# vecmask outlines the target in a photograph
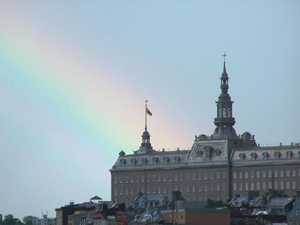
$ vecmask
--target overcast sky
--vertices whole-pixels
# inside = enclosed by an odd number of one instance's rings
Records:
[[[153,149],[188,149],[192,146],[195,135],[211,135],[214,130],[213,121],[216,115],[216,101],[220,93],[220,79],[223,67],[222,53],[227,52],[226,65],[229,78],[229,92],[233,101],[233,115],[236,120],[235,129],[239,135],[246,131],[254,135],[260,145],[277,145],[300,141],[300,91],[300,4],[299,0],[291,1],[119,1],[0,1],[0,213],[5,214],[11,213],[20,218],[29,214],[41,217],[42,211],[55,218],[55,209],[67,204],[72,200],[76,203],[87,201],[96,194],[106,200],[110,200],[110,168],[117,159],[119,151],[124,150],[128,155],[139,148],[144,127],[144,100],[148,100],[148,107],[154,115],[147,120]]]

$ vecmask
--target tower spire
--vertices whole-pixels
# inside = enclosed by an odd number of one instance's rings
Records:
[[[145,154],[150,153],[154,151],[151,145],[150,140],[150,135],[148,131],[147,130],[147,115],[152,116],[152,114],[150,110],[149,110],[147,106],[148,100],[145,100],[145,129],[141,137],[142,137],[142,142],[140,147],[139,150],[136,151],[136,153],[141,154]]]
[[[221,79],[221,86],[220,84],[221,93],[218,99],[217,104],[217,116],[214,121],[214,122],[216,126],[213,136],[214,139],[236,139],[238,138],[234,129],[233,126],[235,123],[235,119],[232,115],[232,107],[233,101],[231,101],[231,98],[228,92],[229,87],[228,84],[229,77],[226,71],[226,66],[225,57],[227,56],[224,51],[223,58],[224,56],[224,61],[223,72],[220,79]]]

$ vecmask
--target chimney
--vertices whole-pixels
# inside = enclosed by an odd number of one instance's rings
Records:
[[[262,199],[263,204],[266,205],[267,205],[268,201],[267,196],[263,196]]]

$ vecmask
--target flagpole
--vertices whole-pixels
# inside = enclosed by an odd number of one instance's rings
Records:
[[[147,130],[147,104],[148,100],[145,100],[145,130]]]

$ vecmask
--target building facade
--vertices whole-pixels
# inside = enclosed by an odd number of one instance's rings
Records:
[[[208,136],[202,134],[195,137],[191,150],[164,151],[155,151],[151,145],[150,136],[146,126],[142,136],[142,142],[140,148],[132,154],[128,155],[121,151],[117,160],[111,170],[111,199],[129,204],[139,192],[147,194],[166,194],[176,190],[181,191],[183,196],[186,200],[205,200],[209,199],[226,201],[236,194],[243,194],[249,190],[258,191],[261,195],[269,189],[284,189],[291,197],[293,192],[300,189],[300,145],[295,143],[288,146],[261,147],[257,145],[254,136],[247,132],[237,136],[234,128],[235,120],[233,116],[233,102],[228,92],[228,76],[225,63],[221,77],[220,94],[217,101],[217,117],[213,120],[216,127],[212,135]]]

